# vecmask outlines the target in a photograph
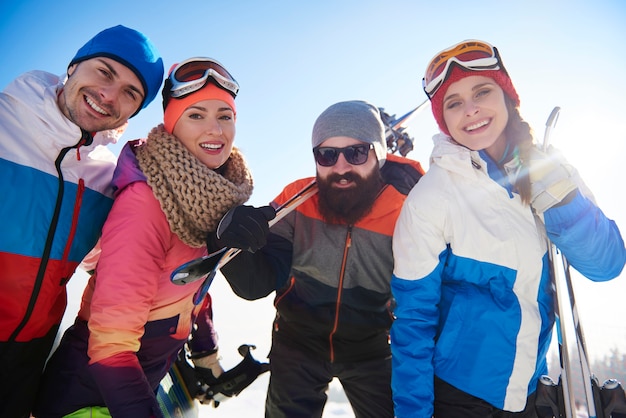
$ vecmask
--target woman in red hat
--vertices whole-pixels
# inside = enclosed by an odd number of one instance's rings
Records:
[[[394,269],[391,285],[397,303],[391,335],[393,365],[392,386],[396,417],[535,417],[534,396],[539,377],[547,372],[546,356],[554,319],[546,234],[579,272],[594,281],[610,280],[620,274],[626,259],[626,251],[618,228],[596,205],[574,169],[553,150],[545,153],[535,145],[531,128],[522,118],[519,111],[520,100],[496,48],[483,41],[468,40],[440,52],[430,62],[422,82],[441,132],[435,136],[429,170],[408,196],[396,226],[393,243]]]

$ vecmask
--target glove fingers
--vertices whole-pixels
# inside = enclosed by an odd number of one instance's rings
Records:
[[[252,236],[252,240],[251,241],[255,243],[256,247],[255,249],[259,249],[265,245],[267,240],[267,235],[269,232],[269,226],[266,218],[260,220],[254,217],[249,217],[250,222],[247,226],[250,228],[250,232]],[[274,216],[275,218],[275,211]]]
[[[276,217],[276,212],[273,207],[269,206],[264,206],[259,208],[260,211],[265,218],[266,221],[270,221]]]
[[[545,153],[535,147],[531,147],[529,154],[528,168],[531,190],[531,206],[540,214],[553,207],[558,205],[572,192],[578,187],[571,179],[571,171],[568,167],[568,163],[554,150],[550,148],[549,153]]]
[[[217,236],[221,244],[228,247],[244,249],[252,252],[256,251],[265,245],[267,241],[267,235],[269,231],[269,221],[275,218],[276,214],[275,210],[270,206],[266,206],[258,208],[251,206],[238,206],[227,213],[222,219],[218,227]]]

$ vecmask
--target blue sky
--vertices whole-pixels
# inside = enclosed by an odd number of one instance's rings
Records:
[[[364,99],[386,109],[387,113],[401,115],[425,100],[420,81],[427,62],[435,53],[463,39],[478,38],[497,45],[521,99],[521,113],[541,137],[546,118],[556,104],[563,109],[552,141],[580,170],[605,212],[626,231],[626,200],[623,196],[623,159],[626,152],[626,119],[623,115],[626,84],[624,80],[626,27],[626,4],[619,0],[482,1],[478,2],[397,0],[242,1],[193,0],[184,2],[110,0],[106,2],[24,0],[0,4],[0,50],[3,56],[0,72],[0,88],[20,73],[34,68],[62,74],[78,48],[98,31],[120,23],[144,31],[158,47],[167,66],[192,56],[211,56],[222,62],[242,85],[237,101],[238,113],[236,144],[243,150],[253,171],[256,186],[251,203],[266,204],[290,180],[315,174],[310,147],[310,133],[315,118],[329,105],[341,100]],[[575,275],[579,307],[591,355],[601,355],[613,346],[626,347],[626,308],[622,298],[626,295],[626,274],[610,283],[590,284]],[[217,313],[244,318],[247,312],[263,312],[237,328],[246,332],[268,331],[254,342],[260,347],[258,354],[264,356],[270,343],[267,339],[272,315],[271,299],[239,305],[222,283],[213,284]],[[415,150],[408,155],[428,166],[432,135],[438,131],[428,107],[409,124],[408,132],[415,138]],[[163,118],[159,99],[132,120],[122,142],[111,149],[117,153],[125,141],[143,136]],[[244,341],[230,329],[221,330],[223,344],[235,347]],[[226,416],[227,404],[211,413],[211,416]]]
[[[257,187],[252,202],[266,202],[278,192],[285,180],[311,174],[314,170],[309,143],[311,126],[318,114],[335,101],[360,98],[385,108],[389,113],[403,114],[424,100],[420,82],[426,62],[438,51],[465,38],[485,39],[498,47],[522,99],[522,114],[539,132],[553,105],[564,108],[559,125],[563,132],[572,127],[584,149],[603,144],[596,132],[623,133],[624,124],[616,104],[626,88],[621,80],[626,57],[619,55],[626,37],[626,6],[617,0],[598,1],[592,6],[586,1],[480,1],[477,5],[466,2],[381,1],[361,0],[303,2],[275,1],[167,1],[135,2],[114,0],[102,3],[64,0],[53,2],[28,0],[19,2],[4,2],[1,8],[0,48],[4,57],[0,72],[0,87],[25,70],[42,69],[61,74],[78,48],[97,31],[119,23],[142,30],[154,41],[164,58],[166,69],[175,62],[200,54],[220,60],[239,81],[237,145],[243,149],[254,171]],[[430,136],[437,130],[428,108],[412,122],[410,132],[415,137],[416,149],[411,156],[426,163],[431,146]],[[161,102],[158,98],[144,111],[132,120],[124,140],[141,137],[162,118]],[[582,156],[594,156],[589,149]]]

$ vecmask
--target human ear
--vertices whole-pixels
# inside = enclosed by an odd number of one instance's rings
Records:
[[[79,63],[75,63],[68,67],[67,74],[68,77],[72,75],[76,68],[78,64]]]

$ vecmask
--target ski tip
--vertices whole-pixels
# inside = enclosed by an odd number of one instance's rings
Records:
[[[177,273],[172,273],[171,279],[172,283],[176,284],[177,285],[183,285],[188,283],[185,279],[189,278],[189,273],[183,272],[179,272]]]

